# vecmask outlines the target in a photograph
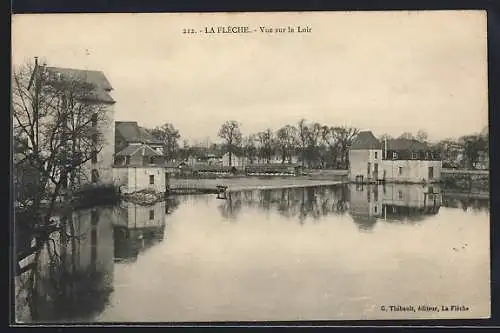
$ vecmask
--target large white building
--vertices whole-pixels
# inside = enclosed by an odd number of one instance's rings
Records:
[[[429,183],[440,182],[442,163],[440,156],[437,152],[433,151],[423,143],[416,140],[404,139],[393,139],[380,141],[373,135],[371,131],[363,131],[358,134],[350,148],[349,153],[349,178],[351,181],[364,182],[375,182],[379,181],[409,183]]]

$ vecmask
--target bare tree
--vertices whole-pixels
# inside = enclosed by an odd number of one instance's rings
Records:
[[[307,138],[307,160],[309,161],[309,165],[317,166],[317,162],[319,158],[319,144],[322,134],[323,127],[319,123],[315,122],[309,126]]]
[[[257,151],[256,142],[257,140],[256,135],[252,134],[247,137],[243,139],[243,148],[245,156],[246,157],[248,158],[250,164],[253,164],[257,156]]]
[[[383,141],[387,139],[388,140],[394,139],[393,138],[393,137],[387,133],[385,133],[380,136],[380,140]]]
[[[359,129],[355,128],[345,127],[334,127],[334,130],[337,134],[339,151],[342,161],[343,167],[348,167],[349,162],[348,157],[348,151],[350,147],[355,136],[359,133]]]
[[[297,139],[297,129],[290,125],[286,125],[277,130],[276,136],[276,141],[277,147],[281,153],[282,163],[288,160],[289,163],[291,163],[291,159],[294,147],[296,143]]]
[[[329,156],[328,160],[333,167],[336,167],[337,158],[339,154],[339,150],[340,140],[339,132],[337,132],[335,127],[323,126],[321,134],[323,143],[325,144],[327,149],[327,153]]]
[[[270,163],[273,153],[273,148],[274,138],[272,130],[268,128],[268,129],[258,133],[257,135],[259,142],[259,152],[260,158],[264,160],[268,163]]]
[[[12,75],[12,104],[14,144],[17,148],[14,168],[21,172],[30,168],[33,183],[31,189],[24,197],[18,196],[16,204],[23,213],[24,227],[30,229],[36,226],[47,226],[55,208],[56,200],[61,197],[64,189],[68,199],[71,199],[71,194],[81,186],[87,176],[87,162],[96,157],[106,143],[101,128],[110,126],[105,105],[96,86],[85,77],[66,76],[58,75],[45,66],[39,66],[36,61],[34,65],[29,63],[15,68]],[[48,202],[48,209],[41,210],[41,205]],[[22,188],[26,184],[18,183],[18,188]]]
[[[150,131],[151,135],[158,140],[162,141],[164,146],[164,154],[167,158],[167,160],[172,160],[176,158],[179,149],[179,145],[178,141],[181,137],[179,131],[170,123],[165,123],[164,125],[156,127]]]
[[[428,140],[428,133],[426,131],[422,130],[418,130],[416,137],[416,139],[420,141],[421,142],[426,143]]]
[[[399,137],[399,139],[406,139],[410,140],[415,138],[414,137],[412,133],[408,132],[406,132],[402,133]]]
[[[232,156],[237,148],[241,144],[242,136],[238,122],[233,120],[225,122],[221,127],[217,135],[224,140],[225,140],[226,150],[229,154],[229,165],[232,166]]]
[[[307,156],[306,158],[306,153],[309,137],[309,127],[308,127],[305,119],[302,119],[298,122],[297,127],[297,145],[301,152],[301,161],[302,167],[304,167]]]

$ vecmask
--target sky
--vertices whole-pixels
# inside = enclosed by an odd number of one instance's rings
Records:
[[[395,11],[390,12],[270,13],[96,14],[32,14],[14,15],[12,22],[12,61],[14,66],[30,61],[36,56],[45,60],[49,66],[102,70],[113,86],[117,121],[136,121],[142,126],[151,128],[169,121],[179,130],[183,138],[193,141],[206,139],[217,140],[217,131],[225,120],[237,120],[244,135],[269,128],[276,129],[286,124],[296,124],[301,118],[331,126],[350,126],[373,131],[376,136],[386,133],[396,136],[404,132],[416,133],[420,129],[425,130],[432,141],[481,131],[488,123],[487,58],[486,13],[482,11]],[[202,34],[205,27],[247,26],[254,32],[246,34]],[[261,33],[260,26],[270,28],[293,26],[295,33]],[[297,26],[310,27],[310,32],[297,33]],[[182,34],[184,28],[194,29],[197,34]]]

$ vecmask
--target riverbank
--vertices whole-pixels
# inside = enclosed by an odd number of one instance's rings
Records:
[[[270,189],[295,188],[336,185],[347,183],[347,179],[343,179],[342,177],[335,177],[335,179],[312,179],[309,177],[270,177],[266,178],[262,177],[243,177],[239,178],[207,179],[170,179],[170,188],[174,190],[177,189],[184,189],[188,188],[193,189],[216,189],[217,186],[222,186],[226,187],[228,192],[231,192],[247,190],[261,190]]]

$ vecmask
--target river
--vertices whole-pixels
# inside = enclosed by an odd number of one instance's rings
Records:
[[[124,202],[115,207],[97,207],[73,212],[71,219],[74,229],[66,246],[57,235],[47,244],[38,260],[37,268],[16,279],[16,313],[19,322],[161,322],[203,321],[332,320],[419,318],[469,318],[488,317],[490,313],[489,200],[446,197],[438,186],[385,184],[366,186],[344,185],[272,190],[255,190],[230,193],[223,199],[214,195],[180,196],[146,207]],[[461,311],[450,310],[452,305],[463,306]],[[422,305],[439,308],[425,312]]]

